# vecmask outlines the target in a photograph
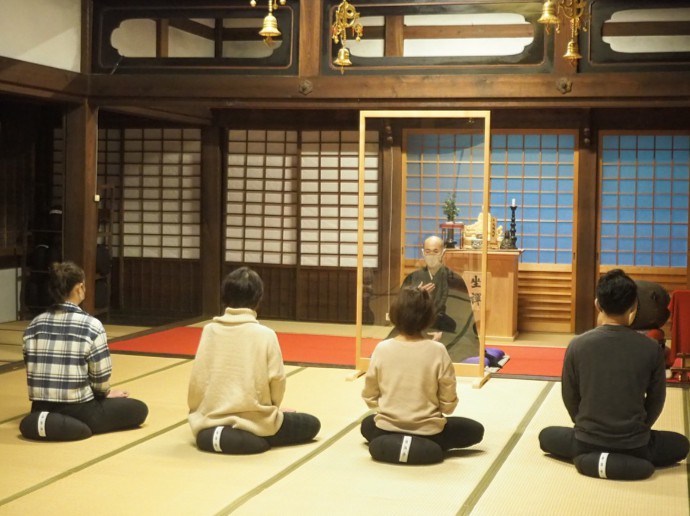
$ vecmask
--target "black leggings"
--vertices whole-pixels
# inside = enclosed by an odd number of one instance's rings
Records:
[[[657,467],[669,466],[682,460],[688,455],[689,447],[688,439],[684,435],[674,432],[652,430],[649,442],[646,446],[632,449],[615,449],[605,448],[580,441],[575,438],[574,429],[570,427],[554,427],[546,427],[540,432],[539,437],[540,446],[543,451],[564,459],[571,460],[580,455],[593,452],[608,452],[628,455],[647,460]]]
[[[457,417],[447,417],[445,426],[442,432],[434,435],[417,435],[417,437],[423,437],[431,440],[435,442],[445,451],[452,449],[469,447],[482,441],[484,432],[484,428],[482,424],[469,418]],[[363,437],[369,442],[382,435],[399,434],[406,434],[403,432],[394,432],[382,430],[375,425],[374,419],[375,415],[373,414],[368,416],[362,421],[360,430]]]
[[[34,401],[30,412],[41,412],[45,411],[70,416],[85,423],[91,430],[95,434],[103,433],[137,427],[143,423],[148,414],[148,407],[141,401],[129,398],[97,398],[91,401],[80,403],[60,403],[40,401]]]
[[[284,412],[283,422],[279,430],[272,436],[264,437],[271,446],[281,446],[305,443],[311,441],[319,433],[321,424],[319,420],[314,416],[306,413],[292,412]]]

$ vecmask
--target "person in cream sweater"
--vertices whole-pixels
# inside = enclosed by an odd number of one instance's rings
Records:
[[[223,315],[216,317],[204,327],[192,370],[188,392],[189,424],[200,450],[231,454],[261,453],[273,446],[296,444],[311,441],[320,429],[320,420],[309,414],[280,410],[285,391],[286,379],[278,338],[274,331],[258,322],[256,311],[263,295],[263,282],[256,272],[245,266],[230,273],[222,284],[222,300],[226,307]]]
[[[428,464],[442,461],[445,450],[467,447],[478,443],[483,439],[484,428],[480,423],[465,417],[445,417],[453,413],[458,403],[455,372],[451,359],[444,345],[422,334],[436,315],[433,300],[426,289],[405,286],[391,306],[390,317],[398,332],[397,336],[380,342],[374,350],[366,375],[362,396],[366,404],[377,412],[362,420],[361,433],[368,442],[371,456],[376,460],[395,463]]]

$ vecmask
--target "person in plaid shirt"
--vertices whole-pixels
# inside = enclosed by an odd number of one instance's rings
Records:
[[[25,331],[23,339],[23,354],[26,367],[29,398],[32,402],[31,412],[19,425],[24,437],[42,440],[72,440],[85,438],[91,435],[140,426],[148,416],[148,408],[142,401],[130,399],[127,391],[111,389],[109,384],[112,368],[105,330],[101,322],[78,307],[85,298],[85,275],[83,270],[73,262],[53,263],[50,270],[49,289],[55,303],[49,310],[35,317]]]

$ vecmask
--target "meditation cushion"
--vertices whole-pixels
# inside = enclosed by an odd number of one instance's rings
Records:
[[[373,459],[377,461],[396,464],[404,464],[419,465],[439,463],[443,461],[443,449],[435,442],[421,436],[416,436],[400,434],[387,434],[375,438],[369,444],[369,450]]]
[[[201,430],[197,435],[197,446],[200,450],[210,452],[241,455],[263,453],[271,447],[266,439],[244,430],[221,426]]]
[[[477,364],[481,361],[480,360],[478,356],[473,356],[475,357],[469,357],[463,360],[462,359],[462,363],[473,364]],[[484,364],[487,368],[490,364],[490,359],[486,357],[484,359]]]
[[[26,439],[45,441],[72,441],[85,439],[91,437],[92,433],[91,429],[83,422],[75,418],[63,414],[43,411],[45,412],[33,412],[23,418],[20,424],[20,432]]]
[[[573,461],[579,473],[588,476],[596,478],[605,478],[613,480],[642,480],[650,477],[653,473],[655,469],[653,464],[647,460],[632,456],[618,453],[606,453],[592,452],[576,456]]]

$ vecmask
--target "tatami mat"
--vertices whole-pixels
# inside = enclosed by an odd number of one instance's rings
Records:
[[[83,507],[99,507],[99,514],[213,514],[301,459],[306,454],[320,447],[344,426],[364,413],[366,408],[356,394],[361,387],[344,379],[350,371],[334,369],[315,369],[305,370],[290,368],[285,405],[318,415],[322,422],[322,429],[316,441],[302,446],[278,448],[259,456],[225,456],[199,452],[194,446],[191,432],[186,423],[186,396],[176,396],[173,404],[168,394],[151,397],[152,391],[141,385],[147,392],[144,398],[150,405],[152,415],[164,407],[177,413],[177,422],[183,423],[153,439],[143,440],[144,430],[129,432],[132,439],[142,440],[139,444],[76,471],[67,478],[60,479],[0,507],[3,514],[31,514],[48,504],[59,514],[66,514],[74,508],[74,499],[78,497]],[[101,503],[105,500],[118,500],[117,504],[110,507]],[[328,400],[317,395],[317,391],[328,392]],[[159,425],[147,422],[147,427]]]
[[[688,482],[685,463],[658,471],[648,480],[640,482],[620,482],[589,478],[578,474],[572,464],[545,455],[539,448],[538,435],[542,428],[554,425],[569,426],[571,422],[561,400],[560,385],[556,384],[525,430],[523,435],[472,511],[472,516],[490,516],[501,514],[533,516],[576,515],[618,516],[624,514],[628,516],[670,515],[679,516],[688,515]],[[667,403],[661,418],[655,428],[685,432],[683,421],[683,393],[681,389],[669,389]]]
[[[0,374],[0,455],[7,466],[0,471],[0,514],[17,515],[35,514],[70,515],[81,507],[106,515],[212,515],[216,514],[295,515],[510,515],[689,515],[686,463],[657,472],[649,481],[627,483],[592,479],[578,475],[573,465],[546,456],[539,450],[537,435],[547,425],[570,424],[560,398],[560,382],[493,378],[477,390],[470,379],[459,379],[460,403],[455,414],[479,420],[486,428],[484,441],[471,449],[455,451],[441,464],[432,466],[396,466],[372,462],[359,431],[359,422],[368,410],[360,397],[364,378],[352,379],[352,369],[286,367],[289,376],[284,406],[317,415],[323,426],[315,442],[300,446],[277,448],[255,456],[229,456],[200,452],[195,448],[188,424],[186,399],[191,360],[114,354],[114,384],[148,403],[151,414],[142,429],[97,436],[75,443],[33,443],[19,437],[18,420],[29,409],[23,369]],[[669,388],[667,405],[656,427],[685,432],[684,389]]]
[[[264,515],[279,514],[278,507],[300,507],[301,514],[364,515],[394,514],[399,515],[455,515],[499,455],[527,410],[539,395],[544,386],[543,382],[491,381],[480,391],[463,382],[459,387],[460,404],[455,414],[478,419],[489,429],[483,442],[472,448],[454,452],[440,465],[410,467],[389,465],[373,462],[357,425],[341,439],[290,474],[249,499],[236,510],[233,514],[252,515]],[[487,407],[486,399],[491,399],[491,407]]]

